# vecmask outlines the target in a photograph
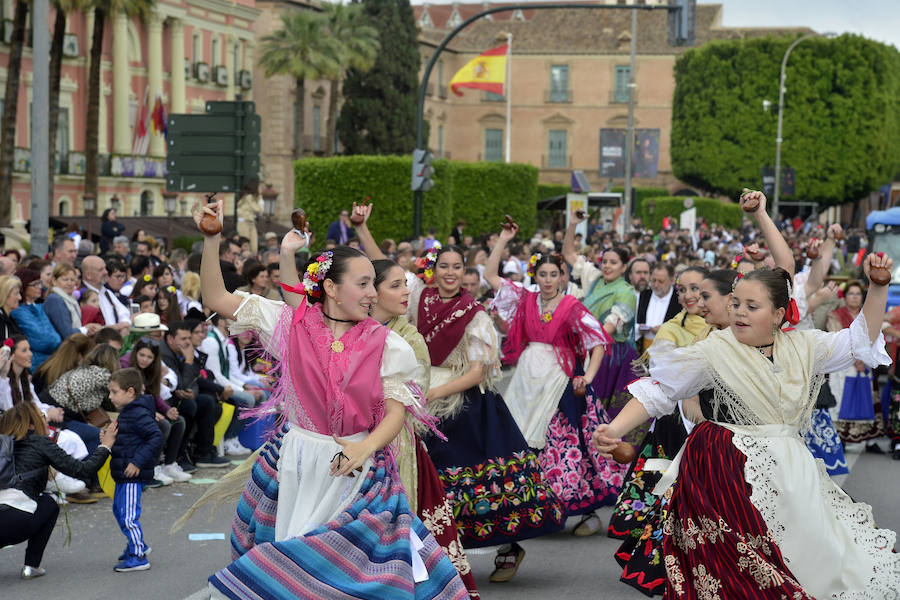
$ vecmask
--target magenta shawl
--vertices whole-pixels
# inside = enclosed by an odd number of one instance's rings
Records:
[[[478,312],[484,309],[467,290],[461,289],[460,294],[456,299],[442,303],[437,288],[427,288],[422,292],[418,308],[417,329],[424,338],[429,350],[432,366],[439,366],[444,362],[463,337],[466,327]]]

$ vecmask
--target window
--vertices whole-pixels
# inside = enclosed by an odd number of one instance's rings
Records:
[[[242,69],[241,58],[241,47],[243,42],[239,40],[233,44],[233,62],[235,73],[239,73]],[[240,83],[235,77],[235,83]]]
[[[317,152],[321,151],[321,106],[313,106],[313,151]]]
[[[61,107],[58,110],[57,127],[55,145],[55,163],[54,167],[56,173],[68,173],[69,137],[69,109]]]
[[[549,133],[549,154],[548,167],[553,168],[565,168],[567,164],[566,150],[567,134],[567,130],[551,130]]]
[[[211,64],[211,70],[213,73],[218,62],[219,56],[219,41],[218,36],[214,35],[212,40],[211,53],[210,66]]]
[[[443,84],[443,61],[439,60],[437,65],[438,69],[438,84],[439,86]]]
[[[443,158],[443,141],[444,129],[443,125],[438,125],[438,139],[437,158]]]
[[[630,66],[626,65],[617,65],[615,68],[614,95],[614,102],[619,103],[625,103],[629,102],[629,96]]]
[[[495,92],[486,91],[485,93],[484,100],[490,102],[501,102],[505,101],[505,96],[501,94],[493,93]]]
[[[551,74],[549,102],[569,102],[569,67],[565,65],[555,65],[551,67]]]
[[[153,207],[154,201],[153,197],[152,192],[146,190],[141,193],[140,198],[140,216],[149,216],[153,214]]]
[[[57,211],[57,216],[70,216],[69,205],[69,201],[64,199],[58,202]]]
[[[484,161],[501,161],[503,157],[503,137],[504,131],[501,129],[487,129],[485,132],[485,148]]]
[[[201,62],[201,58],[199,54],[200,44],[200,37],[197,33],[193,34],[192,47],[192,51],[193,63]]]

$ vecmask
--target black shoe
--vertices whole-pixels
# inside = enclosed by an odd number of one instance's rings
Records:
[[[156,488],[163,487],[164,484],[161,481],[154,479],[146,486],[149,488]]]
[[[182,459],[178,461],[178,464],[185,473],[191,473],[196,471],[196,466],[186,459]]]
[[[865,452],[868,453],[883,455],[885,453],[880,446],[876,443],[872,444],[867,444],[865,448]]]
[[[198,467],[209,468],[224,468],[231,465],[231,460],[227,458],[216,455],[209,455],[205,456],[196,456],[195,463]]]

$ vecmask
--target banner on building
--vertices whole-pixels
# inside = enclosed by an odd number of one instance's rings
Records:
[[[602,178],[625,178],[625,149],[626,129],[602,128],[600,132],[600,156],[599,173]],[[636,129],[635,134],[635,139],[632,163],[632,174],[634,178],[653,178],[657,176],[658,169],[660,129]]]

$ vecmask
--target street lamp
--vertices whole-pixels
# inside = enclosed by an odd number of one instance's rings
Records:
[[[777,219],[779,206],[780,188],[781,148],[782,143],[783,107],[784,99],[787,62],[791,53],[796,46],[805,40],[815,37],[824,37],[831,38],[837,35],[832,32],[822,33],[824,34],[813,33],[805,34],[793,42],[787,49],[784,55],[781,65],[779,89],[778,116],[776,142],[776,157],[774,191],[774,195],[772,205],[772,213],[773,219]]]
[[[271,183],[266,182],[263,188],[260,192],[263,202],[263,215],[266,220],[266,228],[268,231],[271,227],[271,220],[275,213],[278,195],[277,191],[272,187]]]
[[[172,225],[173,217],[175,213],[178,196],[177,192],[166,191],[162,192],[164,207],[167,217],[167,246],[170,251],[172,247]]]
[[[87,238],[93,245],[92,238],[92,222],[96,206],[96,200],[93,193],[88,192],[83,195],[83,207],[87,221]]]
[[[110,208],[111,208],[118,213],[120,206],[121,202],[118,196],[114,194],[110,199]]]

